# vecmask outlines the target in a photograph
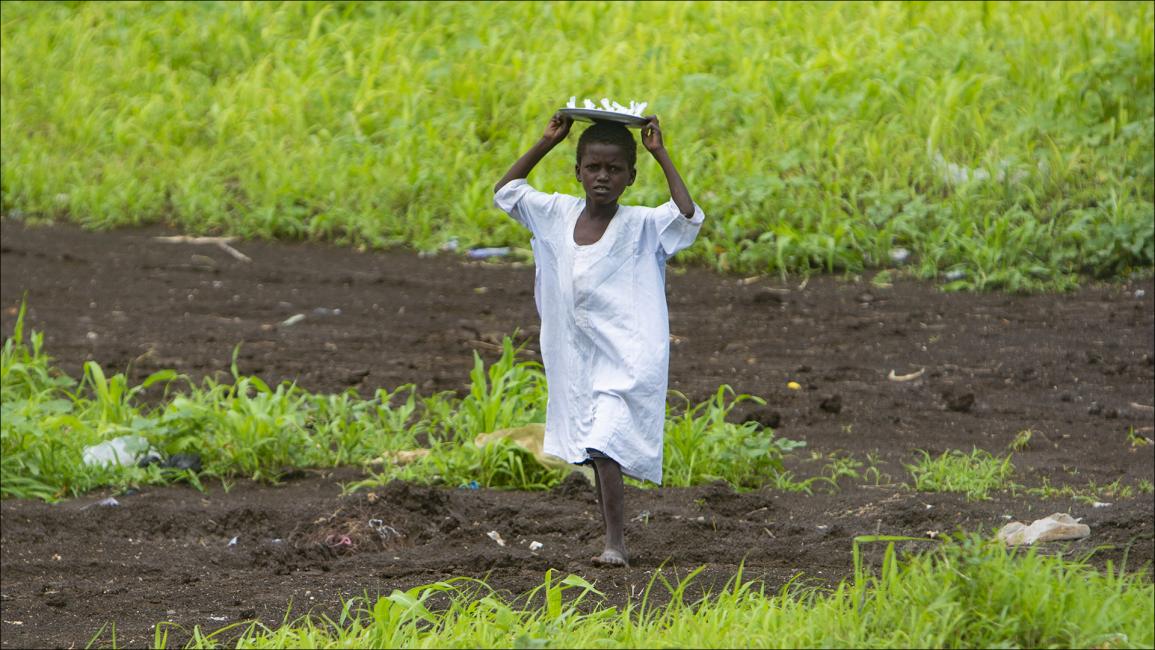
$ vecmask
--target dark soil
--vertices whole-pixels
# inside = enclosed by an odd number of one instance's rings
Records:
[[[834,459],[855,459],[859,476],[841,478],[838,490],[805,495],[768,490],[738,495],[721,485],[627,491],[631,569],[594,568],[588,560],[600,547],[601,527],[592,490],[576,476],[548,494],[423,487],[397,483],[342,498],[340,485],[362,478],[357,468],[309,471],[276,487],[239,481],[229,489],[155,488],[119,497],[120,507],[93,506],[103,493],[58,504],[4,500],[1,533],[3,647],[84,646],[104,624],[115,623],[118,645],[151,645],[154,625],[165,620],[209,631],[251,617],[276,626],[291,606],[292,614],[339,612],[341,597],[373,595],[458,576],[478,576],[511,595],[539,586],[546,568],[589,578],[617,605],[638,598],[659,568],[671,579],[705,565],[690,594],[722,587],[744,561],[744,576],[775,590],[800,573],[804,582],[828,586],[850,575],[852,538],[860,534],[991,533],[1011,518],[1028,522],[1054,512],[1069,512],[1092,527],[1089,540],[1047,545],[1047,552],[1088,553],[1098,567],[1113,559],[1137,570],[1152,562],[1155,504],[1139,487],[1155,480],[1154,447],[1133,445],[1134,438],[1152,438],[1155,343],[1152,280],[1091,287],[1063,295],[944,294],[931,284],[903,280],[883,289],[855,279],[744,280],[697,269],[672,268],[668,278],[671,318],[671,387],[700,402],[723,384],[766,399],[766,406],[742,403],[733,418],[754,418],[807,445],[787,465],[800,478],[832,472]],[[234,245],[253,260],[241,263],[216,246],[157,242],[161,229],[92,233],[65,226],[30,228],[0,220],[0,296],[4,336],[10,335],[22,296],[27,295],[29,326],[45,333],[46,349],[73,375],[89,358],[137,380],[167,367],[196,377],[227,372],[237,344],[239,371],[273,382],[290,379],[313,391],[372,390],[413,383],[424,393],[465,388],[474,350],[492,362],[503,335],[520,331],[535,359],[537,327],[530,266],[399,252],[363,252],[317,245],[243,242]],[[980,448],[1002,455],[1025,429],[1034,432],[1026,448],[1012,453],[1017,484],[1066,486],[1112,504],[1094,508],[1087,500],[999,495],[973,503],[961,495],[914,492],[904,465],[927,453]],[[1101,488],[1117,480],[1134,493],[1127,497]],[[887,379],[922,369],[925,374],[909,382]],[[505,547],[486,535],[497,530]]]

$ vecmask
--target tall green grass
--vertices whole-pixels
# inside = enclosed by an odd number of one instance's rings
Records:
[[[1155,102],[1155,42],[1152,3],[909,2],[839,3],[348,3],[338,2],[58,3],[4,2],[0,22],[1,185],[4,215],[29,220],[68,219],[94,228],[162,221],[191,232],[223,232],[248,236],[326,239],[369,247],[402,244],[432,251],[454,236],[464,245],[524,245],[529,235],[491,206],[491,186],[570,96],[645,100],[662,118],[667,141],[691,189],[711,219],[685,259],[741,273],[853,272],[889,266],[894,247],[912,251],[907,267],[918,278],[953,278],[947,288],[1062,289],[1081,276],[1118,277],[1155,263]],[[546,190],[575,193],[572,138],[534,172],[533,183]],[[669,198],[658,166],[645,159],[626,202],[656,204]]]
[[[287,381],[272,387],[258,377],[240,375],[234,362],[231,382],[207,378],[200,385],[170,370],[155,373],[134,387],[122,373],[108,376],[96,362],[86,362],[80,381],[58,370],[44,351],[42,333],[25,333],[22,305],[12,337],[4,342],[0,366],[0,496],[55,499],[79,495],[96,488],[200,480],[196,474],[153,466],[144,468],[85,465],[84,448],[124,435],[143,436],[160,454],[194,453],[202,457],[204,476],[275,481],[284,472],[301,467],[326,467],[363,464],[374,467],[369,478],[349,489],[396,479],[447,485],[476,484],[496,488],[545,489],[562,482],[567,472],[542,466],[529,452],[505,440],[478,448],[473,441],[478,434],[545,421],[546,379],[539,364],[518,359],[519,349],[506,336],[500,358],[488,366],[476,355],[469,392],[461,397],[448,393],[420,396],[413,385],[377,390],[365,399],[353,390],[338,394],[312,394]],[[695,405],[687,401],[683,412],[669,408],[666,440],[668,485],[685,486],[723,479],[738,488],[752,488],[773,482],[781,467],[781,455],[800,445],[750,424],[736,425],[724,421],[734,404],[750,398],[723,386],[711,400]],[[371,463],[391,452],[411,450],[427,447],[429,454],[409,464]],[[164,386],[164,398],[148,402],[141,398],[145,388]]]
[[[895,538],[865,538],[855,540],[855,577],[830,592],[793,583],[773,594],[738,575],[721,591],[692,601],[685,595],[700,570],[673,584],[659,570],[640,598],[619,607],[605,605],[596,587],[575,574],[558,581],[548,570],[542,585],[526,596],[509,600],[479,580],[461,578],[392,592],[386,597],[349,600],[336,618],[304,617],[274,629],[255,623],[239,623],[217,631],[192,630],[191,648],[219,647],[225,636],[243,633],[236,648],[419,647],[485,648],[506,647],[629,648],[633,647],[918,648],[1065,647],[1142,648],[1155,643],[1155,595],[1148,575],[1123,573],[1110,566],[1101,574],[1083,563],[1030,551],[1019,553],[975,537],[961,537],[927,553],[899,559],[890,541],[877,572],[863,568],[858,544]],[[157,625],[156,647],[166,647],[173,625]],[[650,600],[663,592],[665,605],[655,606]]]

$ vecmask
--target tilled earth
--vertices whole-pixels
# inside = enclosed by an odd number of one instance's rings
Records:
[[[627,491],[631,569],[613,570],[590,566],[602,533],[593,492],[578,475],[547,494],[426,487],[396,483],[342,497],[341,486],[363,477],[357,468],[305,471],[276,487],[239,481],[227,491],[212,483],[204,493],[178,485],[119,496],[116,509],[94,505],[105,493],[53,505],[12,499],[0,503],[0,603],[3,647],[84,646],[104,625],[115,623],[118,645],[146,646],[162,620],[208,631],[251,618],[276,626],[286,614],[338,612],[341,597],[372,595],[458,576],[484,577],[490,585],[514,596],[539,585],[547,568],[594,581],[611,604],[638,598],[659,569],[671,580],[705,565],[690,594],[724,585],[744,561],[743,575],[776,590],[795,576],[827,586],[851,574],[853,536],[880,533],[921,537],[960,530],[989,534],[1012,518],[1027,522],[1055,512],[1068,512],[1092,527],[1088,540],[1048,545],[1047,549],[1142,567],[1152,562],[1155,509],[1148,488],[1155,477],[1154,447],[1135,443],[1152,438],[1155,340],[1151,278],[1058,295],[944,294],[931,284],[907,281],[879,288],[862,278],[746,279],[673,266],[668,278],[672,330],[670,387],[700,402],[724,384],[767,401],[735,408],[734,419],[753,418],[808,446],[787,461],[799,479],[822,474],[851,459],[860,463],[838,488],[807,495],[766,490],[737,495],[723,485]],[[163,367],[198,377],[227,372],[237,344],[239,371],[273,381],[292,380],[313,391],[372,390],[414,383],[424,393],[465,388],[474,351],[491,362],[503,335],[517,334],[537,356],[532,267],[399,251],[367,252],[309,244],[236,242],[248,263],[218,247],[157,241],[173,233],[159,228],[93,233],[66,226],[36,227],[0,219],[0,296],[4,336],[10,335],[21,299],[27,296],[29,326],[45,333],[47,351],[72,374],[88,359],[138,380]],[[968,502],[963,495],[914,492],[903,464],[951,449],[1007,454],[1017,435],[1030,430],[1030,442],[1012,455],[1016,484],[1073,489],[1088,499],[997,494],[989,501]],[[1131,495],[1103,488],[1117,480]],[[910,382],[888,379],[921,371]]]

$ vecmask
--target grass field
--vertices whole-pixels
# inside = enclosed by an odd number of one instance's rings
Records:
[[[520,599],[506,599],[479,580],[461,579],[393,591],[388,597],[349,600],[337,618],[306,617],[273,629],[241,622],[209,634],[195,629],[189,648],[221,648],[222,637],[245,630],[236,648],[334,647],[577,648],[695,647],[837,648],[890,647],[968,648],[973,647],[1149,647],[1153,638],[1152,584],[1146,578],[1112,571],[1101,575],[1078,561],[1028,552],[1008,551],[999,544],[961,536],[924,555],[899,558],[893,543],[907,538],[868,535],[854,540],[855,576],[831,592],[791,584],[775,595],[737,577],[721,592],[692,602],[683,595],[697,572],[674,584],[658,570],[640,601],[620,608],[597,603],[601,592],[578,575],[558,579],[547,571],[542,585]],[[881,568],[865,567],[859,546],[879,542],[888,544]],[[154,647],[167,647],[171,626],[157,625]],[[665,590],[672,596],[665,606],[646,606],[650,595]],[[99,638],[115,639],[107,630]]]
[[[890,267],[897,248],[911,252],[900,272],[941,281],[950,289],[1067,288],[1084,276],[1113,277],[1150,269],[1155,259],[1153,6],[1143,3],[438,3],[4,3],[2,12],[2,186],[4,215],[23,220],[69,219],[95,228],[164,221],[187,231],[327,240],[372,247],[400,244],[433,251],[455,238],[461,246],[528,245],[528,234],[490,205],[493,184],[570,96],[646,101],[662,119],[670,150],[710,220],[686,259],[741,273],[859,272]],[[571,138],[531,176],[541,189],[574,193]],[[644,159],[627,202],[662,203],[668,194],[656,165]]]

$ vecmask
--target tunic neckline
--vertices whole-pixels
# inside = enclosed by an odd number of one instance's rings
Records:
[[[614,215],[598,240],[589,244],[578,244],[574,238],[577,222],[587,203],[584,199],[581,200],[579,209],[576,214],[577,214],[569,228],[569,235],[568,239],[571,246],[578,250],[587,250],[592,249],[606,241],[611,230],[620,217],[623,206],[619,204]]]

